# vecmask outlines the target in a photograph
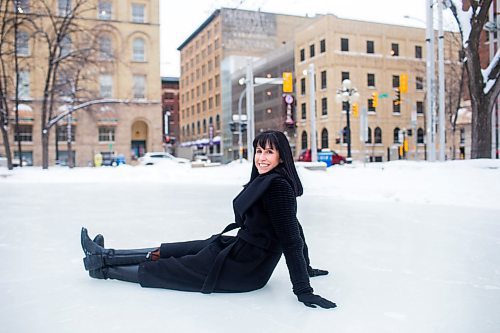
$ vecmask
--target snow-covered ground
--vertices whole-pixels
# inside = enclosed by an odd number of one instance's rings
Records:
[[[163,242],[205,238],[219,231],[232,220],[231,201],[249,177],[249,163],[197,169],[176,165],[141,167],[52,169],[24,168],[11,171],[0,170],[0,332],[358,332],[459,332],[498,333],[500,328],[500,163],[497,159],[438,163],[414,162],[405,161],[329,168],[327,172],[298,169],[306,191],[299,201],[299,218],[304,227],[313,266],[330,270],[330,275],[311,279],[317,293],[336,302],[339,308],[332,310],[307,308],[297,301],[292,292],[285,264],[282,260],[267,286],[256,292],[237,294],[204,294],[142,288],[135,284],[110,280],[105,281],[90,279],[83,268],[79,236],[81,226],[86,226],[91,234],[104,233],[107,246],[117,248],[151,247]]]

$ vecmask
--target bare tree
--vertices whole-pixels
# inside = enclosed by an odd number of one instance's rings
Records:
[[[481,67],[480,60],[480,37],[488,18],[488,13],[493,0],[450,0],[450,7],[458,23],[462,39],[465,66],[468,78],[468,87],[471,99],[472,115],[472,137],[471,158],[491,158],[491,132],[492,128],[491,123],[491,114],[500,90],[500,84],[497,79],[499,74],[500,64],[499,62],[500,54],[499,50],[484,71]]]

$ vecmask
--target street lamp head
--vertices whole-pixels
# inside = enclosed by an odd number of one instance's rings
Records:
[[[342,85],[345,90],[346,90],[350,89],[352,84],[350,80],[348,79],[346,79],[342,81]]]
[[[308,70],[306,69],[304,69],[302,73],[305,77],[308,73]]]
[[[245,80],[247,80],[243,77],[241,78],[240,78],[238,82],[240,86],[241,85],[244,85],[245,84]]]
[[[335,99],[338,104],[342,103],[343,99],[343,97],[341,93],[337,93]]]
[[[351,100],[352,102],[356,102],[358,101],[360,96],[358,92],[357,91],[353,91],[355,92],[351,95]]]
[[[345,102],[349,101],[350,96],[349,92],[345,91],[342,94],[342,101],[346,101]]]

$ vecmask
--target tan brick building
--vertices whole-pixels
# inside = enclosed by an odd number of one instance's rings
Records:
[[[86,4],[87,8],[79,22],[83,27],[99,27],[97,46],[99,50],[99,63],[88,73],[92,80],[86,83],[86,88],[93,93],[92,99],[108,98],[135,101],[128,104],[115,104],[97,105],[76,111],[73,115],[72,124],[72,148],[76,165],[83,166],[92,165],[95,154],[100,153],[107,155],[123,154],[128,163],[147,151],[162,150],[162,110],[160,101],[161,93],[159,50],[159,0],[93,0]],[[28,27],[21,26],[18,36],[18,52],[20,56],[21,104],[19,108],[21,121],[21,129],[19,137],[11,131],[10,136],[12,151],[17,155],[17,139],[21,140],[23,157],[29,164],[42,165],[40,112],[47,58],[46,47],[40,39],[35,37]],[[68,151],[66,147],[67,127],[63,120],[58,124],[57,135],[54,127],[50,130],[49,164],[66,163]],[[53,12],[58,14],[74,5],[77,1],[61,0],[48,1]],[[41,3],[36,1],[23,1],[24,10],[22,14],[29,18],[39,12]],[[68,37],[68,50],[72,49],[82,37],[77,35]],[[63,110],[65,101],[61,99],[55,109]],[[3,151],[3,145],[0,149],[0,155]]]
[[[219,160],[225,162],[231,161],[234,157],[231,149],[233,145],[233,135],[230,131],[229,125],[232,114],[232,89],[231,74],[244,63],[250,57],[259,57],[284,44],[293,41],[295,29],[312,19],[304,17],[223,8],[216,11],[190,36],[179,46],[181,61],[180,94],[180,123],[181,145],[191,147],[195,150],[204,152],[214,160]]]
[[[295,40],[295,66],[297,90],[297,155],[301,149],[310,148],[310,122],[309,84],[307,76],[304,72],[312,62],[315,66],[316,84],[316,113],[317,147],[332,149],[347,157],[346,119],[345,104],[336,104],[336,92],[342,85],[343,79],[350,79],[360,95],[358,106],[359,113],[366,110],[368,117],[368,141],[364,144],[360,138],[360,118],[351,112],[351,132],[352,156],[354,160],[362,160],[364,156],[373,161],[382,161],[398,159],[403,131],[408,142],[407,158],[425,159],[425,100],[426,96],[425,77],[426,70],[425,55],[425,29],[343,19],[331,15],[320,16],[305,29],[297,32]],[[447,70],[452,66],[458,65],[458,44],[445,42],[445,59]],[[408,76],[407,93],[398,93],[403,73]],[[374,93],[379,98],[374,107]],[[448,32],[444,40],[448,40],[452,37]]]

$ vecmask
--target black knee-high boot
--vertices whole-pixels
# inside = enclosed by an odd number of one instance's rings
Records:
[[[86,270],[96,270],[104,267],[113,266],[133,265],[141,263],[150,259],[150,254],[159,248],[132,249],[125,250],[106,249],[90,239],[86,228],[82,228],[81,235],[81,242],[82,248],[85,254],[84,265]],[[102,242],[104,241],[102,237]]]
[[[89,271],[91,277],[98,279],[113,279],[135,283],[139,283],[138,275],[138,271],[139,265],[125,265],[123,266],[115,266],[103,267],[99,269]]]

